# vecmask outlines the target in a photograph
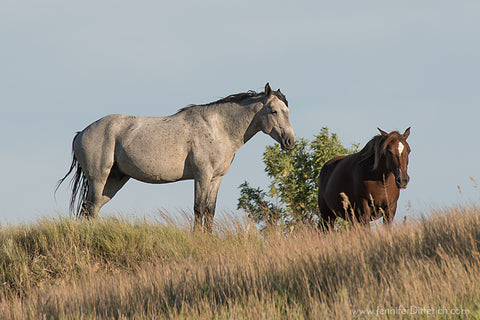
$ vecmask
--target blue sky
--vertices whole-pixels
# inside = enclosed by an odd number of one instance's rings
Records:
[[[480,113],[480,45],[478,38],[480,27],[480,3],[473,1],[208,1],[42,1],[4,0],[0,6],[0,113],[2,121],[0,128],[0,191],[2,202],[0,223],[14,223],[54,215],[67,215],[70,191],[65,183],[53,198],[56,181],[64,175],[70,164],[71,141],[75,133],[104,115],[116,113],[156,116],[168,115],[189,104],[210,102],[227,95],[251,89],[261,91],[268,80],[274,89],[281,88],[289,100],[291,121],[298,137],[310,138],[324,126],[337,133],[346,146],[356,142],[362,146],[377,133],[376,128],[402,131],[411,126],[410,185],[400,195],[397,217],[420,214],[429,208],[480,200],[480,193],[469,177],[480,180],[480,149],[478,145]],[[152,214],[160,207],[172,212],[191,209],[193,204],[193,181],[161,185],[150,185],[131,180],[102,211],[103,213]],[[236,210],[239,186],[245,179],[255,186],[267,187],[269,180],[263,170],[262,155],[265,146],[275,141],[260,133],[239,150],[220,188],[217,211]]]

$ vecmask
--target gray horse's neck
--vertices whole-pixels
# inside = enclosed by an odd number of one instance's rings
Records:
[[[249,103],[245,104],[233,103],[229,103],[219,104],[214,106],[215,111],[214,112],[216,116],[220,116],[222,118],[223,128],[228,134],[231,140],[238,149],[255,135],[259,130],[255,118],[256,114],[263,106],[263,102],[255,99]]]

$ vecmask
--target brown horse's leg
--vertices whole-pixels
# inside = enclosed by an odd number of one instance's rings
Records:
[[[327,232],[334,229],[334,225],[336,217],[336,216],[333,211],[329,208],[323,200],[323,199],[319,198],[318,203],[321,216],[321,220],[318,223],[318,228],[323,231]]]
[[[383,224],[386,226],[391,227],[393,222],[394,217],[396,212],[397,204],[396,200],[395,202],[391,203],[390,206],[389,206],[385,208],[385,212],[383,218]]]
[[[370,223],[372,220],[372,212],[374,209],[373,203],[373,199],[370,195],[370,199],[363,198],[360,202],[360,206],[357,208],[356,213],[357,217],[357,221],[361,226],[365,227],[370,228]]]
[[[322,215],[322,218],[320,222],[319,220],[318,227],[319,229],[325,232],[331,231],[334,230],[334,225],[336,217],[332,216],[326,216]]]

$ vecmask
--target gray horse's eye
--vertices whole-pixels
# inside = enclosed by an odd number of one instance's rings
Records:
[[[276,114],[278,112],[274,110],[273,111],[272,109],[271,114]]]

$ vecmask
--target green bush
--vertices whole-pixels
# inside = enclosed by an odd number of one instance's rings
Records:
[[[247,181],[240,185],[240,197],[238,201],[238,208],[246,211],[251,218],[263,228],[275,225],[288,228],[299,223],[317,223],[317,184],[320,171],[323,165],[329,160],[337,156],[358,152],[358,145],[354,145],[350,148],[344,147],[336,134],[329,132],[328,127],[323,127],[319,134],[315,135],[313,141],[303,138],[299,138],[294,149],[288,151],[282,150],[278,144],[266,147],[263,158],[267,175],[272,179],[268,192],[258,188],[251,187]]]

